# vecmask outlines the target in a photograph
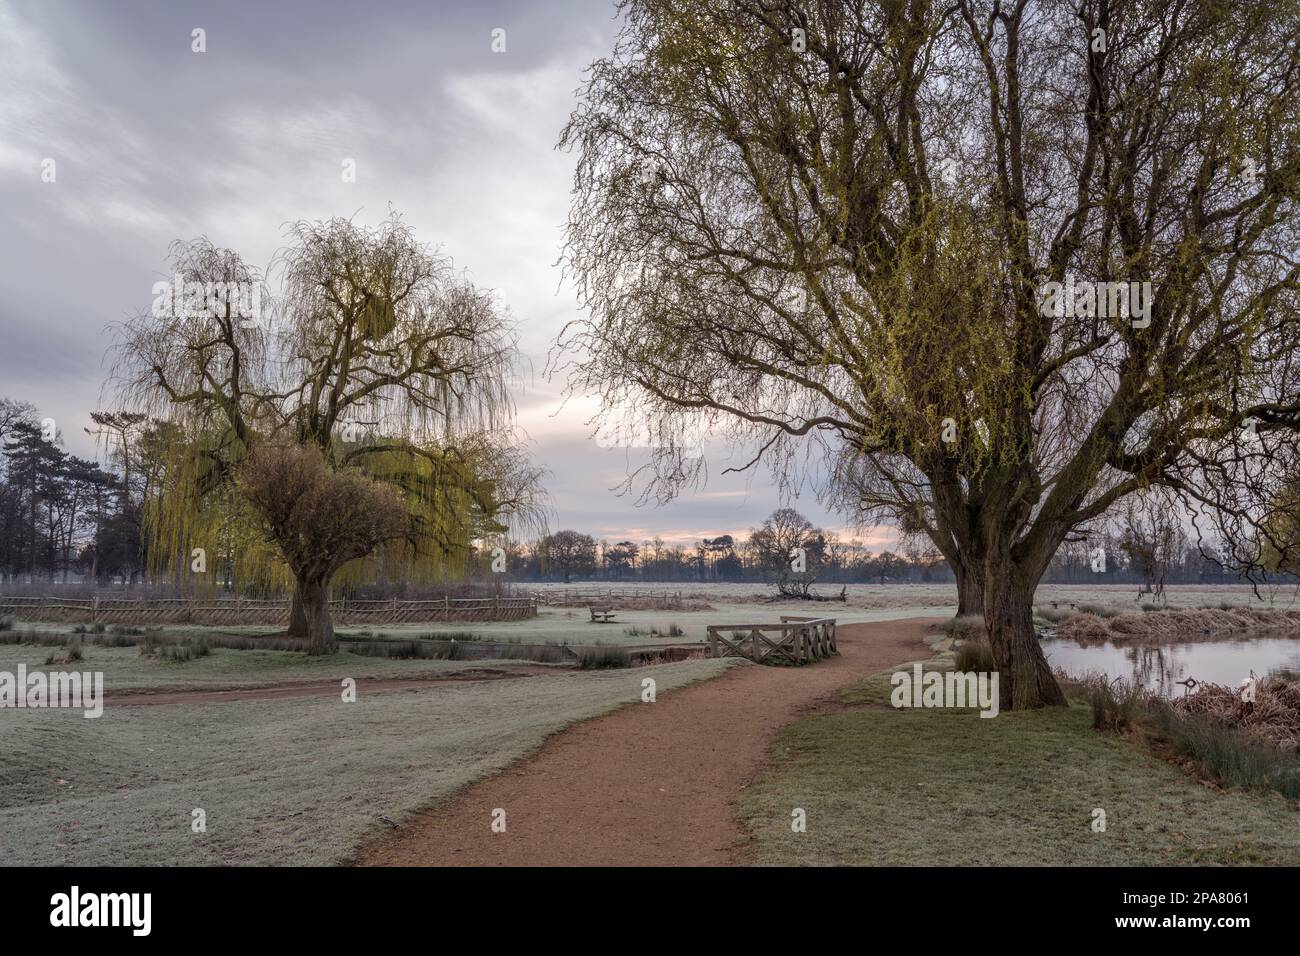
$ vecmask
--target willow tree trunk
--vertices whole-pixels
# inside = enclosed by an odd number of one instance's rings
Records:
[[[984,613],[984,582],[982,568],[972,567],[967,562],[956,562],[951,565],[956,579],[959,598],[957,616],[977,615],[982,617]]]
[[[289,622],[287,633],[290,637],[305,639],[308,637],[308,626],[302,603],[297,586],[296,586],[291,598],[291,604]]]
[[[1065,704],[1065,697],[1048,664],[1033,626],[1033,598],[1038,580],[1008,559],[987,561],[984,579],[984,617],[994,660],[999,676],[1000,709],[1026,709]]]
[[[330,586],[327,578],[298,579],[295,595],[295,606],[299,609],[305,629],[303,636],[308,642],[307,653],[311,655],[332,654],[338,649],[329,609]]]

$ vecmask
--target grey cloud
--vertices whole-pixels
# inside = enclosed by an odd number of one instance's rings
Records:
[[[581,410],[561,407],[563,382],[543,379],[547,351],[563,324],[579,314],[556,266],[573,160],[553,148],[587,64],[610,49],[616,26],[612,2],[452,3],[398,2],[174,3],[0,2],[0,201],[5,223],[0,247],[0,393],[30,400],[61,422],[69,447],[83,455],[93,451],[80,428],[100,402],[106,324],[147,306],[151,284],[163,274],[169,242],[202,234],[264,266],[280,244],[284,222],[342,214],[375,222],[392,203],[426,240],[452,255],[478,284],[494,289],[515,318],[528,363],[518,403],[536,455],[552,471],[557,523],[619,538],[618,528],[675,537],[747,529],[780,503],[766,476],[722,478],[719,461],[705,493],[655,509],[611,493],[627,468],[622,452],[595,446]],[[58,160],[58,183],[41,183],[40,160],[49,155]],[[358,161],[358,183],[342,184],[339,163],[347,156]],[[206,29],[208,53],[191,53],[190,30]],[[507,53],[490,52],[491,29],[507,29]],[[815,521],[835,524],[807,497],[798,504]]]

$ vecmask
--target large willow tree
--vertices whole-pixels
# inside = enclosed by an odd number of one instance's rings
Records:
[[[807,461],[835,462],[867,508],[881,508],[927,532],[964,581],[976,581],[1007,708],[1064,701],[1032,630],[1032,594],[1055,550],[1071,535],[1138,490],[1162,485],[1202,505],[1249,513],[1249,485],[1263,481],[1298,423],[1297,186],[1300,181],[1300,33],[1295,0],[1235,3],[1134,0],[896,0],[628,0],[615,52],[594,65],[561,142],[579,154],[566,257],[590,316],[565,334],[575,390],[593,392],[659,441],[652,480],[671,492],[700,474],[691,461],[703,435],[723,433],[787,476]],[[1098,282],[1138,283],[1128,311],[1054,290]]]
[[[541,516],[540,476],[512,434],[513,334],[496,300],[454,271],[448,259],[429,251],[395,215],[375,229],[342,219],[296,224],[264,279],[235,253],[199,240],[173,246],[172,273],[197,295],[160,295],[152,308],[117,328],[115,379],[121,404],[168,423],[164,470],[146,514],[158,561],[188,562],[191,549],[225,542],[235,554],[242,580],[271,581],[291,570],[294,587],[290,634],[309,638],[319,652],[334,644],[327,608],[331,580],[344,564],[355,574],[365,573],[364,560],[376,546],[413,576],[463,568],[475,541],[501,533],[512,524],[535,524]],[[391,497],[372,483],[391,486],[404,503],[404,527],[392,527]],[[340,526],[365,524],[365,500],[375,501],[374,529]],[[332,489],[347,489],[350,501],[329,506]],[[267,480],[277,474],[296,476],[293,481]]]

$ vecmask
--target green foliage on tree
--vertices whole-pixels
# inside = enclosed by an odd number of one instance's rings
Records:
[[[702,476],[701,438],[721,434],[791,483],[823,471],[842,483],[856,517],[883,515],[926,533],[964,582],[976,582],[1007,709],[1064,702],[1031,625],[1033,591],[1061,542],[1135,493],[1158,486],[1233,523],[1257,517],[1300,428],[1300,263],[1295,258],[1300,171],[1300,9],[1295,2],[1159,4],[1130,0],[757,4],[724,0],[629,0],[614,53],[595,63],[560,143],[578,154],[565,260],[591,316],[566,333],[575,392],[599,394],[604,408],[659,446],[649,484],[663,498]]]
[[[344,219],[295,223],[265,278],[237,255],[202,239],[173,246],[172,269],[186,295],[177,296],[163,283],[152,309],[117,327],[115,381],[122,410],[147,414],[160,421],[153,433],[160,476],[144,514],[155,560],[179,567],[194,548],[211,548],[223,535],[231,539],[238,579],[270,582],[293,578],[295,599],[290,630],[327,648],[330,637],[319,617],[308,619],[303,606],[316,606],[335,574],[358,579],[369,575],[369,549],[332,568],[325,582],[310,578],[283,538],[242,520],[236,475],[259,446],[314,448],[326,466],[341,476],[359,473],[399,492],[407,519],[403,535],[385,539],[385,560],[402,562],[406,576],[430,578],[465,567],[477,540],[500,534],[510,525],[536,526],[542,518],[540,475],[512,433],[515,340],[500,305],[454,270],[449,260],[422,245],[395,214],[374,229]]]

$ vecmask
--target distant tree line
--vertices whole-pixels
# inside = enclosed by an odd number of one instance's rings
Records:
[[[63,429],[28,402],[0,396],[0,581],[10,584],[86,581],[123,586],[169,584],[179,591],[194,584],[189,551],[154,556],[150,536],[145,533],[146,516],[164,495],[168,423],[138,413],[94,411],[84,431],[95,439],[104,461],[87,460],[65,451]],[[216,579],[230,587],[234,584],[223,570],[233,544],[218,537],[208,556]]]
[[[817,527],[792,508],[779,509],[747,535],[704,536],[693,543],[667,542],[662,538],[611,541],[568,528],[531,541],[504,543],[510,580],[532,581],[673,582],[717,582],[770,584],[790,593],[805,592],[814,585],[841,585],[851,583],[952,583],[956,579],[946,560],[924,536],[903,534],[897,546],[873,549],[860,540]],[[1132,584],[1144,592],[1157,593],[1166,584],[1242,584],[1240,576],[1215,559],[1216,547],[1195,542],[1180,523],[1155,510],[1146,516],[1129,507],[1091,535],[1081,535],[1064,542],[1048,567],[1044,583]],[[486,577],[490,560],[485,554],[478,569]],[[1293,580],[1295,575],[1283,572],[1278,577]]]
[[[91,433],[102,451],[103,463],[65,452],[62,433],[30,403],[0,397],[0,581],[5,583],[86,582],[126,586],[148,584],[184,591],[195,586],[187,550],[160,556],[149,554],[155,538],[145,533],[145,516],[164,496],[168,423],[134,413],[93,411]],[[794,509],[783,507],[746,535],[703,537],[692,543],[668,542],[657,536],[639,541],[602,539],[567,528],[528,541],[501,540],[508,581],[707,582],[767,584],[792,593],[807,593],[815,585],[952,583],[955,575],[945,559],[924,535],[902,533],[899,544],[874,550],[860,539],[819,528]],[[1061,544],[1044,577],[1045,583],[1128,584],[1156,594],[1166,584],[1232,584],[1241,580],[1214,557],[1215,548],[1196,543],[1167,509],[1127,506],[1093,535],[1078,535]],[[231,535],[218,534],[207,560],[212,582],[222,589],[247,593],[250,585],[235,578],[233,519]],[[466,576],[492,582],[492,548],[483,546]],[[377,585],[364,588],[368,595],[400,589],[400,577],[381,565]],[[1280,569],[1279,578],[1294,580],[1293,568]]]
[[[140,568],[140,538],[138,526],[138,500],[131,497],[122,472],[103,469],[99,463],[64,452],[62,439],[53,420],[42,419],[32,404],[0,397],[0,578],[6,581],[69,580],[70,576],[107,577],[117,575],[133,576]]]

